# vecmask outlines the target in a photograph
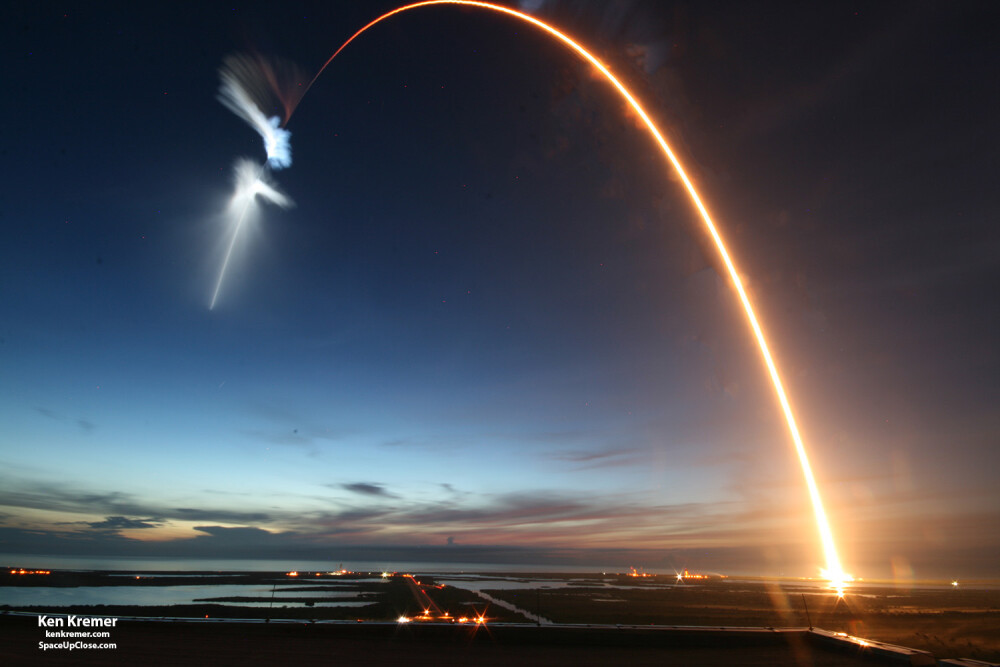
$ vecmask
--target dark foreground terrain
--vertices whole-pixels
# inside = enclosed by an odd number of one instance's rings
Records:
[[[221,621],[181,622],[120,621],[107,640],[114,648],[69,650],[63,649],[41,650],[44,633],[35,616],[15,616],[0,614],[0,644],[5,664],[18,665],[408,665],[467,665],[507,667],[514,665],[658,665],[747,665],[753,667],[782,665],[830,667],[900,663],[854,644],[832,642],[805,631],[729,631],[655,628],[571,627],[518,625],[476,626],[434,623],[421,624],[272,622],[236,623]],[[930,656],[914,654],[915,664],[934,665]]]
[[[611,623],[710,626],[795,627],[813,626],[869,639],[924,650],[939,656],[958,656],[1000,662],[1000,590],[969,587],[906,589],[874,586],[849,590],[843,598],[792,582],[777,583],[715,580],[702,583],[668,587],[651,583],[644,587],[624,589],[591,585],[543,589],[486,591],[491,595],[559,623]]]
[[[1000,591],[987,588],[857,588],[842,598],[803,582],[732,581],[723,578],[679,584],[673,577],[630,577],[622,575],[495,575],[494,588],[475,575],[445,585],[428,576],[397,575],[374,583],[370,576],[290,579],[285,573],[215,573],[213,583],[248,585],[248,590],[280,586],[278,602],[240,594],[167,606],[107,605],[4,607],[4,585],[56,587],[100,591],[102,586],[173,586],[205,582],[195,573],[121,577],[121,573],[52,572],[38,577],[15,577],[0,584],[0,644],[3,664],[341,664],[608,665],[680,664],[805,665],[892,664],[876,645],[831,635],[836,632],[927,652],[906,657],[907,662],[934,664],[930,656],[1000,661]],[[120,618],[105,638],[81,640],[51,633],[39,624],[39,615],[70,614]],[[41,650],[40,642],[55,644],[75,641],[114,643],[115,648]],[[324,594],[332,600],[348,595],[365,604],[352,607],[322,606]],[[807,631],[812,626],[830,633]]]

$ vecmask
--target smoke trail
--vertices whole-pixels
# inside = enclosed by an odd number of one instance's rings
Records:
[[[258,197],[263,201],[277,205],[283,208],[290,208],[294,203],[288,196],[277,189],[267,176],[265,169],[257,165],[248,158],[239,158],[234,165],[234,181],[235,189],[229,207],[230,212],[256,206]]]
[[[276,101],[283,107],[286,119],[294,109],[301,95],[298,91],[298,84],[303,77],[293,65],[285,63],[280,66],[262,59],[245,56],[228,56],[220,70],[221,83],[218,98],[224,105],[248,123],[263,139],[268,160],[267,165],[276,170],[286,168],[291,165],[290,132],[282,127],[283,121],[281,116],[267,116],[263,110]]]
[[[246,220],[258,208],[258,201],[269,202],[284,208],[290,207],[294,203],[267,179],[267,168],[277,170],[291,166],[290,132],[282,127],[283,121],[280,116],[267,116],[263,110],[279,104],[284,110],[284,120],[287,121],[305,90],[301,84],[306,78],[296,66],[286,61],[277,60],[269,61],[257,56],[232,55],[226,58],[220,72],[221,83],[218,98],[225,106],[247,122],[263,138],[267,159],[261,167],[246,158],[238,159],[234,166],[234,191],[227,212],[233,229],[230,241],[211,300],[209,308],[214,309],[234,247]]]
[[[276,116],[268,118],[254,104],[235,80],[223,71],[222,76],[223,83],[219,93],[219,100],[228,108],[247,122],[263,139],[269,165],[276,170],[291,166],[290,132],[280,127],[281,119]]]
[[[276,187],[268,178],[266,172],[266,165],[259,166],[247,158],[239,158],[234,165],[234,191],[227,210],[227,216],[231,221],[233,229],[229,245],[223,261],[210,304],[209,309],[214,309],[236,241],[245,222],[259,207],[258,201],[270,202],[284,208],[288,208],[294,205],[293,201]]]

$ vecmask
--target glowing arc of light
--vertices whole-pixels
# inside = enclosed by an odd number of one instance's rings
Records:
[[[357,31],[334,52],[308,84],[306,92],[327,67],[352,41],[375,25],[399,13],[423,7],[439,5],[455,5],[481,8],[505,14],[530,23],[558,39],[599,70],[618,91],[642,120],[661,148],[681,180],[715,244],[737,292],[767,368],[794,444],[808,489],[827,565],[822,575],[829,580],[832,586],[841,589],[851,578],[842,569],[829,523],[804,445],[776,366],[739,274],[709,213],[682,165],[650,117],[636,99],[605,65],[579,44],[562,32],[534,17],[504,6],[473,0],[427,0],[399,7],[376,18]]]

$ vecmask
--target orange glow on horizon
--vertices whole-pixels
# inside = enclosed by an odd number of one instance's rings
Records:
[[[10,569],[9,572],[10,575],[47,575],[51,574],[51,570],[32,570],[22,568],[18,569]]]
[[[629,91],[600,60],[564,33],[536,18],[508,7],[475,0],[426,0],[399,7],[376,18],[357,31],[338,48],[323,65],[306,87],[305,94],[327,67],[352,41],[375,25],[399,13],[426,6],[449,5],[481,8],[508,15],[531,24],[559,40],[596,68],[617,90],[641,119],[680,179],[714,243],[738,295],[766,366],[780,405],[802,469],[812,506],[827,566],[821,570],[822,576],[829,581],[831,587],[840,590],[853,578],[842,569],[830,526],[805,448],[775,363],[768,347],[763,330],[756,316],[736,267],[707,209],[679,160],[647,113]]]
[[[627,573],[627,576],[639,578],[644,578],[653,577],[654,575],[648,573],[642,572],[637,571],[635,567],[631,567],[629,573]]]
[[[686,579],[697,580],[709,580],[714,578],[723,579],[729,578],[725,575],[712,575],[696,573],[692,573],[687,569],[685,568],[682,573],[676,573],[676,581],[683,583]]]

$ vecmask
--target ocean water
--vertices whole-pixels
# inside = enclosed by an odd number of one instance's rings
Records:
[[[632,588],[631,581],[597,581],[594,575],[619,573],[621,568],[580,567],[524,564],[415,562],[395,561],[374,562],[237,559],[177,559],[130,557],[76,557],[45,555],[18,555],[0,554],[0,566],[39,569],[122,572],[121,576],[138,576],[164,572],[188,576],[194,571],[204,578],[204,584],[169,586],[24,587],[0,585],[0,605],[19,607],[35,605],[162,605],[189,604],[199,599],[235,596],[260,598],[272,596],[272,586],[267,584],[213,584],[213,578],[236,572],[328,572],[344,569],[354,572],[395,572],[434,576],[443,583],[480,593],[489,589],[560,588],[570,586],[592,586],[596,588]],[[283,597],[340,598],[314,603],[325,606],[360,606],[371,602],[357,597],[356,591],[308,591],[286,592],[278,586],[274,591],[274,606],[302,606],[306,603],[286,601]],[[777,584],[790,591],[827,595],[825,582],[815,580],[772,580],[731,577],[729,583]],[[951,587],[950,582],[857,582],[849,588],[857,595],[870,588],[897,588],[904,591],[945,589]],[[669,575],[670,581],[636,581],[636,587],[673,587],[673,571],[647,570],[651,574]],[[962,587],[998,590],[1000,582],[962,582]],[[300,587],[310,583],[309,578],[301,578],[287,585]],[[336,582],[327,576],[320,581],[324,586],[335,586]],[[227,603],[268,607],[266,602]],[[581,578],[565,579],[566,574],[580,574]],[[545,573],[562,574],[561,578],[547,577]],[[684,582],[684,586],[699,585],[695,582]]]
[[[621,567],[603,568],[599,566],[565,566],[468,562],[361,561],[301,560],[158,558],[154,557],[87,557],[44,555],[0,554],[0,566],[31,569],[92,570],[135,572],[282,572],[290,571],[323,572],[345,569],[354,572],[403,572],[429,574],[434,573],[533,572],[585,573],[624,571]],[[651,573],[672,574],[672,571],[647,570]]]
[[[272,598],[272,587],[260,585],[207,585],[153,586],[46,587],[0,587],[0,604],[15,607],[40,606],[97,605],[129,605],[162,606],[194,603],[205,598],[236,597]],[[227,602],[219,604],[266,607],[305,606],[305,602],[291,602],[286,598],[344,598],[335,600],[316,600],[314,606],[362,606],[371,604],[373,600],[359,600],[355,591],[286,591],[279,587],[274,590],[273,602]]]
[[[39,605],[139,605],[154,606],[188,604],[200,599],[236,596],[242,597],[271,598],[272,586],[259,583],[249,584],[213,584],[212,580],[227,573],[250,572],[330,572],[343,569],[363,573],[399,572],[426,575],[467,576],[496,588],[532,585],[494,577],[482,578],[484,572],[524,573],[557,572],[594,574],[597,570],[591,567],[562,567],[481,563],[448,563],[393,561],[376,562],[240,559],[182,559],[131,557],[76,557],[45,555],[20,555],[0,554],[0,565],[10,568],[120,572],[121,577],[147,576],[155,573],[159,576],[190,576],[195,573],[206,581],[200,585],[153,586],[126,586],[32,587],[0,586],[0,605],[19,607]],[[345,598],[341,600],[316,601],[315,606],[363,606],[372,602],[358,597],[356,592],[316,591],[285,591],[280,585],[275,589],[273,606],[302,607],[305,602],[290,602],[282,598]],[[270,606],[270,602],[225,602],[226,605]],[[301,578],[287,585],[300,588],[314,582],[308,578]],[[338,585],[334,579],[327,577],[318,582],[326,587]]]

